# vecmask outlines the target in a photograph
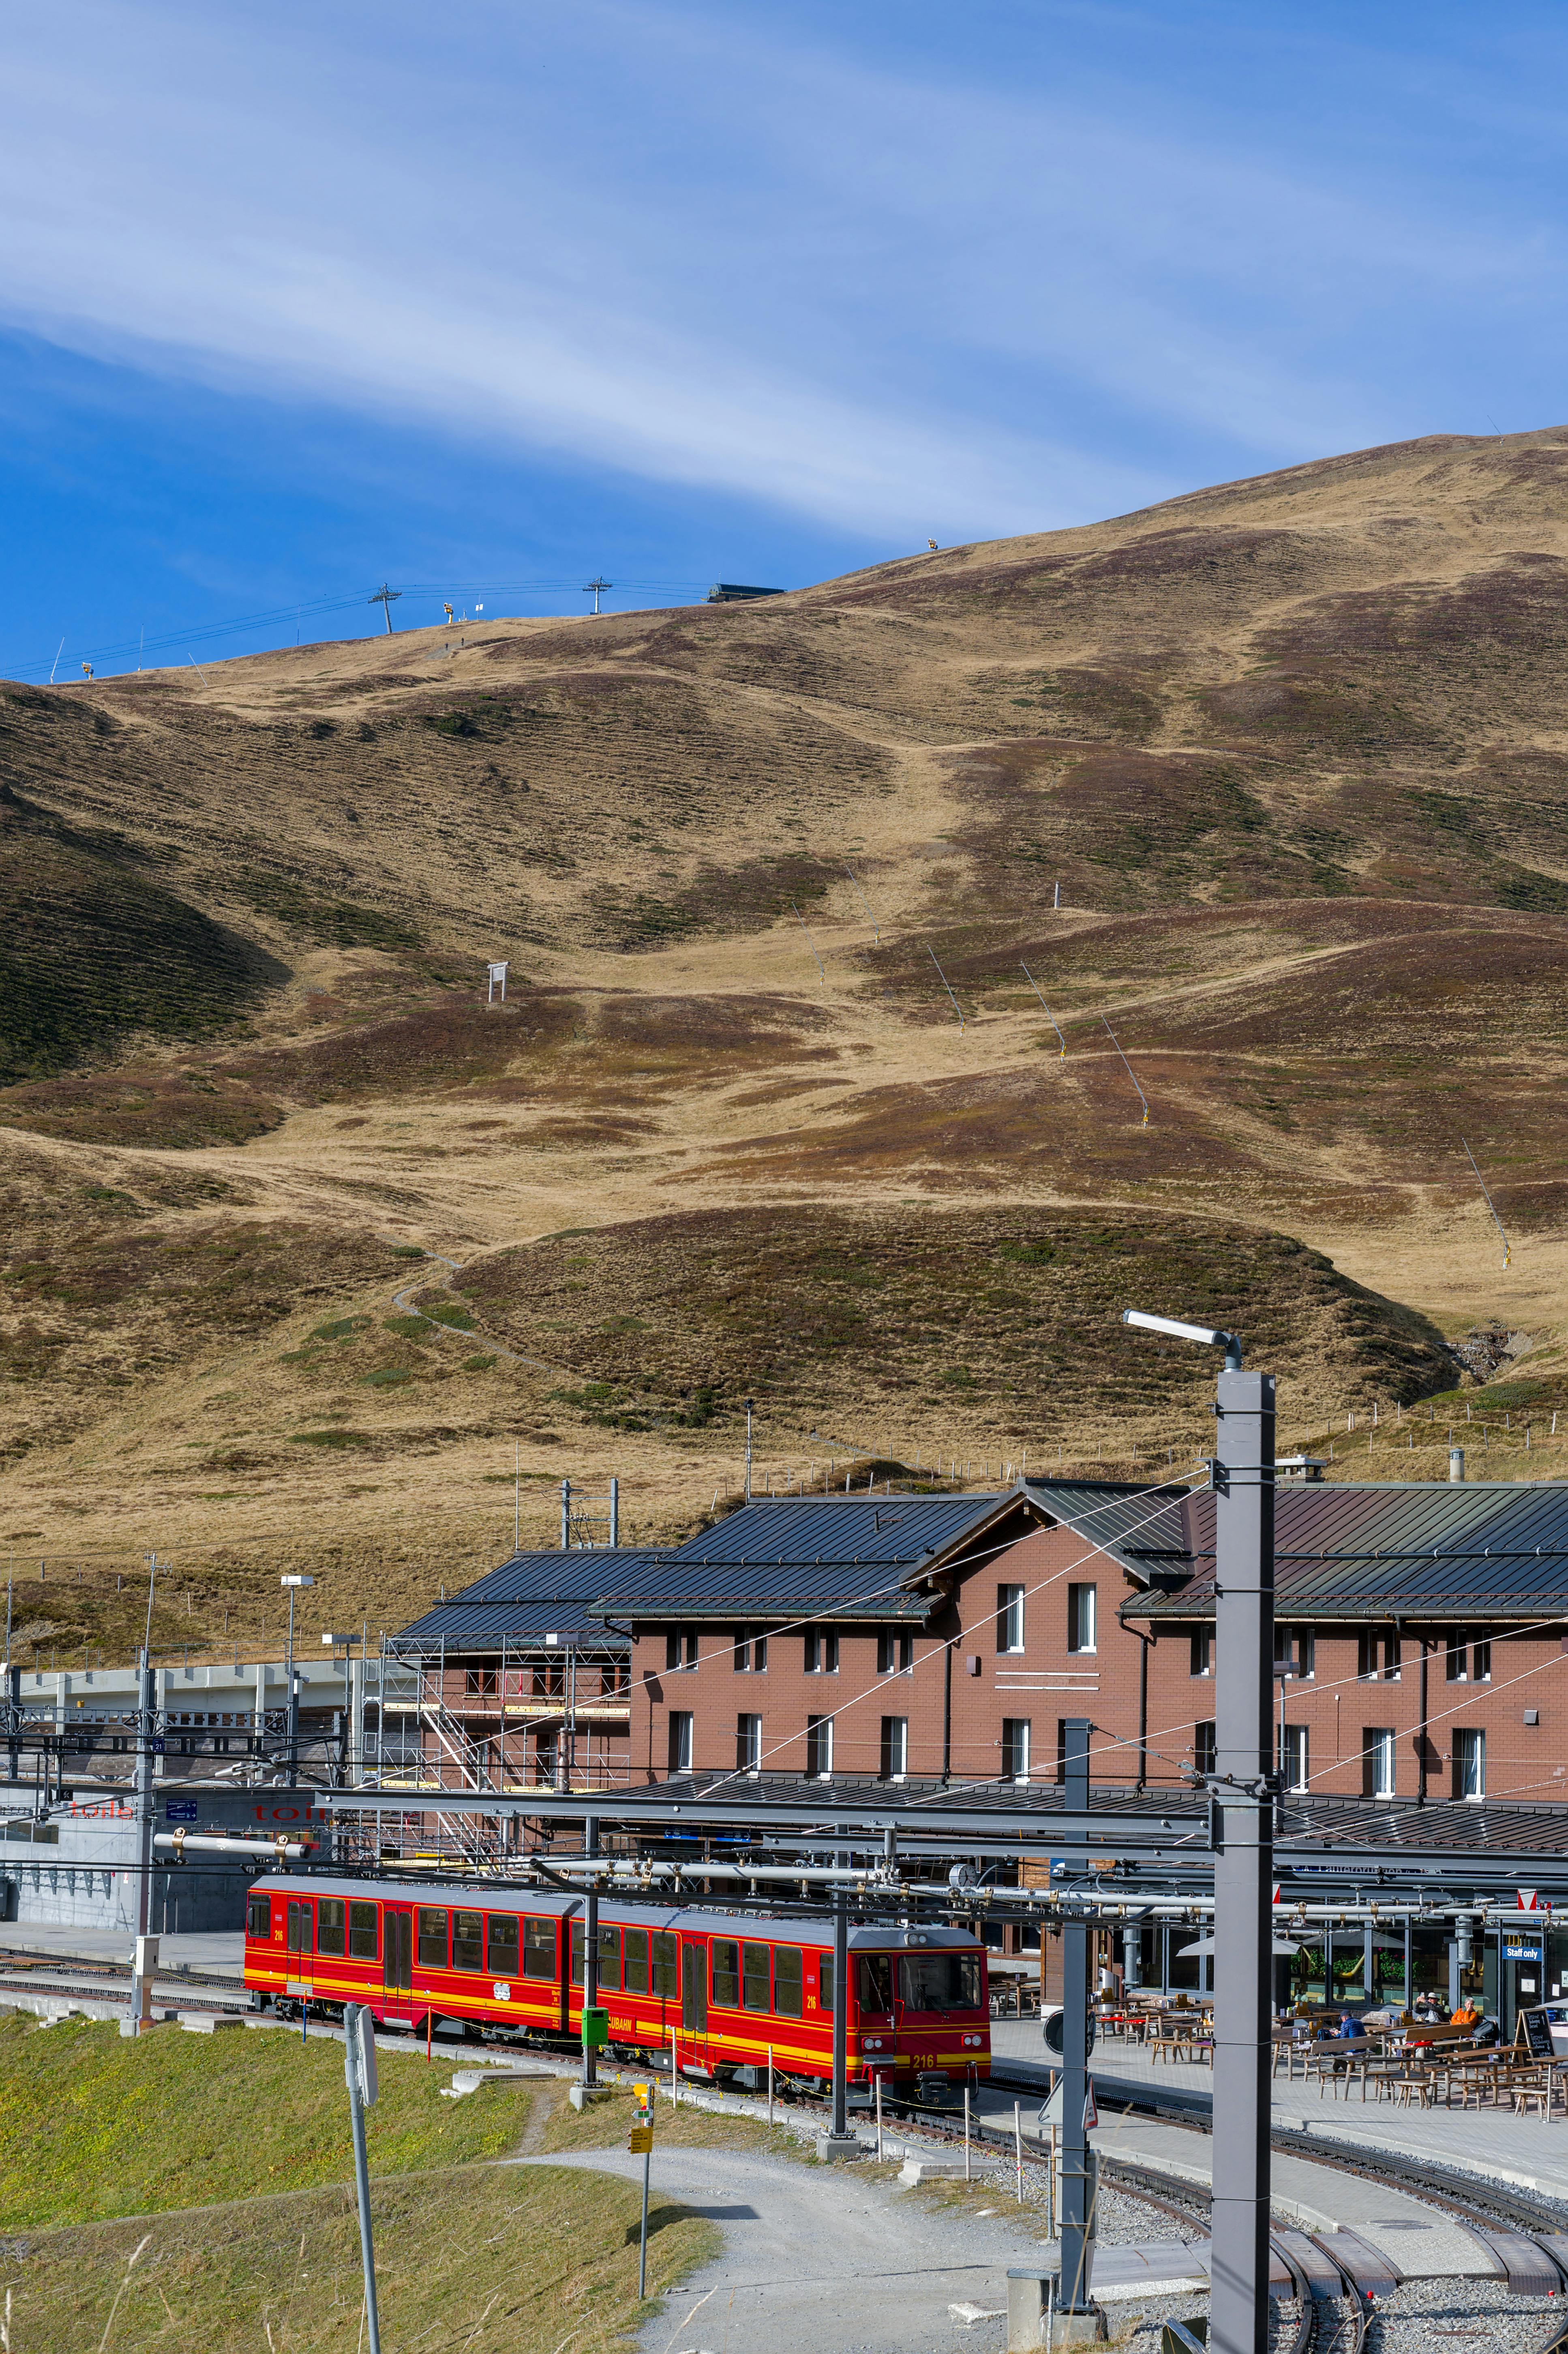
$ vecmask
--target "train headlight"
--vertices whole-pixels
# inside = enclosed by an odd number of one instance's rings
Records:
[[[874,2051],[880,2052],[883,2047],[882,2038],[868,2038],[863,2040],[863,2050],[868,2051]]]

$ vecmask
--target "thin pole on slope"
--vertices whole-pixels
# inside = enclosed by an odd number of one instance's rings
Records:
[[[825,984],[826,980],[825,968],[796,902],[791,898],[789,904],[806,938],[814,958],[818,963],[820,973]]]
[[[51,666],[51,670],[48,682],[51,686],[54,683],[58,661],[62,653],[65,641],[63,635]]]
[[[961,1031],[966,1025],[960,1004],[947,978],[933,949],[928,946],[928,954],[938,973],[938,977],[953,1005]]]
[[[1021,959],[1021,967],[1058,1037],[1060,1044],[1060,1059],[1065,1059],[1067,1049],[1065,1038],[1044,1000],[1043,994],[1025,963]]]
[[[1136,1077],[1131,1066],[1110,1027],[1107,1018],[1102,1013],[1102,1022],[1137,1093],[1143,1107],[1142,1126],[1147,1127],[1150,1123],[1150,1107],[1148,1099]]]
[[[1462,1138],[1461,1141],[1503,1245],[1504,1255],[1503,1265],[1505,1269],[1510,1267],[1511,1261],[1511,1246],[1494,1204],[1467,1140]]]

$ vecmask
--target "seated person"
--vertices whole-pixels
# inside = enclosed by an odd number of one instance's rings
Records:
[[[1450,2023],[1459,2028],[1473,2029],[1481,2023],[1483,2015],[1479,2008],[1467,1999],[1452,2014]]]
[[[1347,2009],[1341,2012],[1336,2031],[1341,2038],[1350,2039],[1364,2038],[1366,2031],[1360,2018]]]

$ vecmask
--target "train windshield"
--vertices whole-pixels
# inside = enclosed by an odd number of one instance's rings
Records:
[[[932,1953],[901,1956],[898,1966],[901,1998],[907,2010],[941,2015],[956,2012],[980,2010],[982,2007],[980,1958],[977,1953]]]

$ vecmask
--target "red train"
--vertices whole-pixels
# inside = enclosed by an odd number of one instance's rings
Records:
[[[585,1932],[582,1899],[542,1890],[484,1890],[277,1875],[259,1879],[247,1900],[245,1984],[291,2014],[304,2001],[325,2009],[361,2001],[384,2023],[421,2031],[436,2022],[456,2021],[491,2040],[575,2041],[580,2034]],[[772,2055],[779,2077],[819,2084],[831,2076],[833,1955],[831,1920],[768,1920],[606,1899],[599,1902],[599,1976],[612,2057],[674,2051],[682,2073],[758,2083]],[[846,2061],[850,2079],[981,2081],[990,2073],[989,1999],[985,1946],[959,1929],[851,1927]]]

